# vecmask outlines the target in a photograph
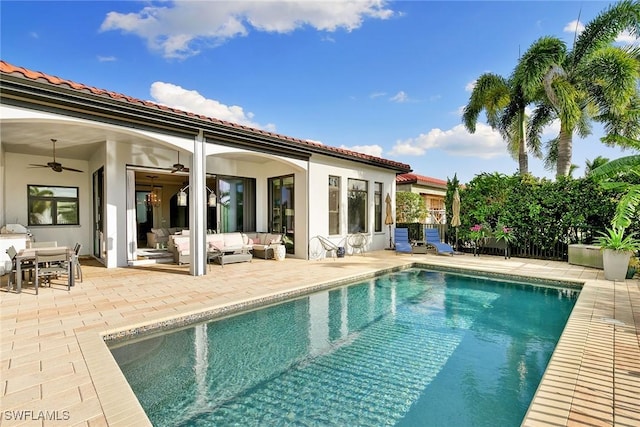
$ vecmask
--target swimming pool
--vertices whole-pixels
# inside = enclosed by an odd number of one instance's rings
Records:
[[[417,269],[409,269],[243,314],[122,345],[110,349],[154,426],[189,425],[338,425],[360,426],[520,425],[579,292],[575,289],[544,287]]]

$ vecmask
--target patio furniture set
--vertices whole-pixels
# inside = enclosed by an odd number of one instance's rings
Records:
[[[23,282],[27,280],[33,283],[36,296],[41,283],[51,286],[54,280],[64,278],[68,290],[75,285],[76,276],[82,282],[82,269],[78,258],[82,245],[78,243],[72,248],[64,246],[57,246],[57,242],[34,242],[28,247],[19,251],[13,246],[9,247],[6,252],[11,261],[11,267],[7,284],[8,291],[14,288],[17,293],[22,292]]]
[[[242,262],[250,262],[254,256],[266,259],[277,259],[281,254],[284,244],[282,234],[261,232],[246,233],[238,232],[218,233],[207,234],[206,238],[208,262],[215,262],[221,265]],[[170,235],[168,239],[168,250],[172,253],[177,264],[190,264],[190,238],[188,230],[184,230],[179,234]]]
[[[409,238],[408,229],[406,228],[395,228],[395,249],[396,253],[408,253],[413,254],[415,253],[426,254],[429,249],[434,249],[436,254],[443,254],[454,255],[455,252],[452,246],[441,241],[438,230],[434,228],[426,227],[424,229],[424,240],[411,241]]]

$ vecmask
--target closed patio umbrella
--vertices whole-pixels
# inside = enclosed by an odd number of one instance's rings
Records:
[[[452,215],[451,226],[455,227],[456,231],[456,241],[455,245],[457,251],[458,247],[458,228],[461,224],[460,217],[460,198],[458,188],[456,188],[453,196],[452,209]]]
[[[386,207],[386,211],[385,224],[389,226],[389,232],[390,242],[389,249],[393,249],[393,244],[391,234],[391,226],[394,222],[394,220],[392,214],[392,205],[391,207],[392,200],[389,194],[390,193],[388,193],[385,199]]]

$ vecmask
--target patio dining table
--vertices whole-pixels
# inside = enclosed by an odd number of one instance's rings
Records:
[[[16,292],[20,294],[22,286],[22,270],[21,266],[23,261],[35,261],[36,257],[36,252],[43,252],[59,250],[63,249],[67,250],[70,256],[71,267],[71,273],[69,278],[71,287],[75,285],[75,257],[73,256],[75,253],[73,248],[62,246],[51,247],[43,247],[22,249],[16,256]]]

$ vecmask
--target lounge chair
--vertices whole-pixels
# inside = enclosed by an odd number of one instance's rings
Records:
[[[395,249],[396,253],[409,253],[413,254],[413,248],[410,242],[408,234],[408,228],[395,228]]]
[[[424,232],[424,236],[426,245],[431,246],[435,248],[437,254],[447,254],[454,255],[454,249],[449,244],[441,242],[439,234],[438,229],[434,228],[429,228],[425,227]]]
[[[332,256],[334,260],[334,262],[337,257],[337,253],[339,249],[339,247],[328,239],[322,236],[316,236],[320,242],[324,251]]]

